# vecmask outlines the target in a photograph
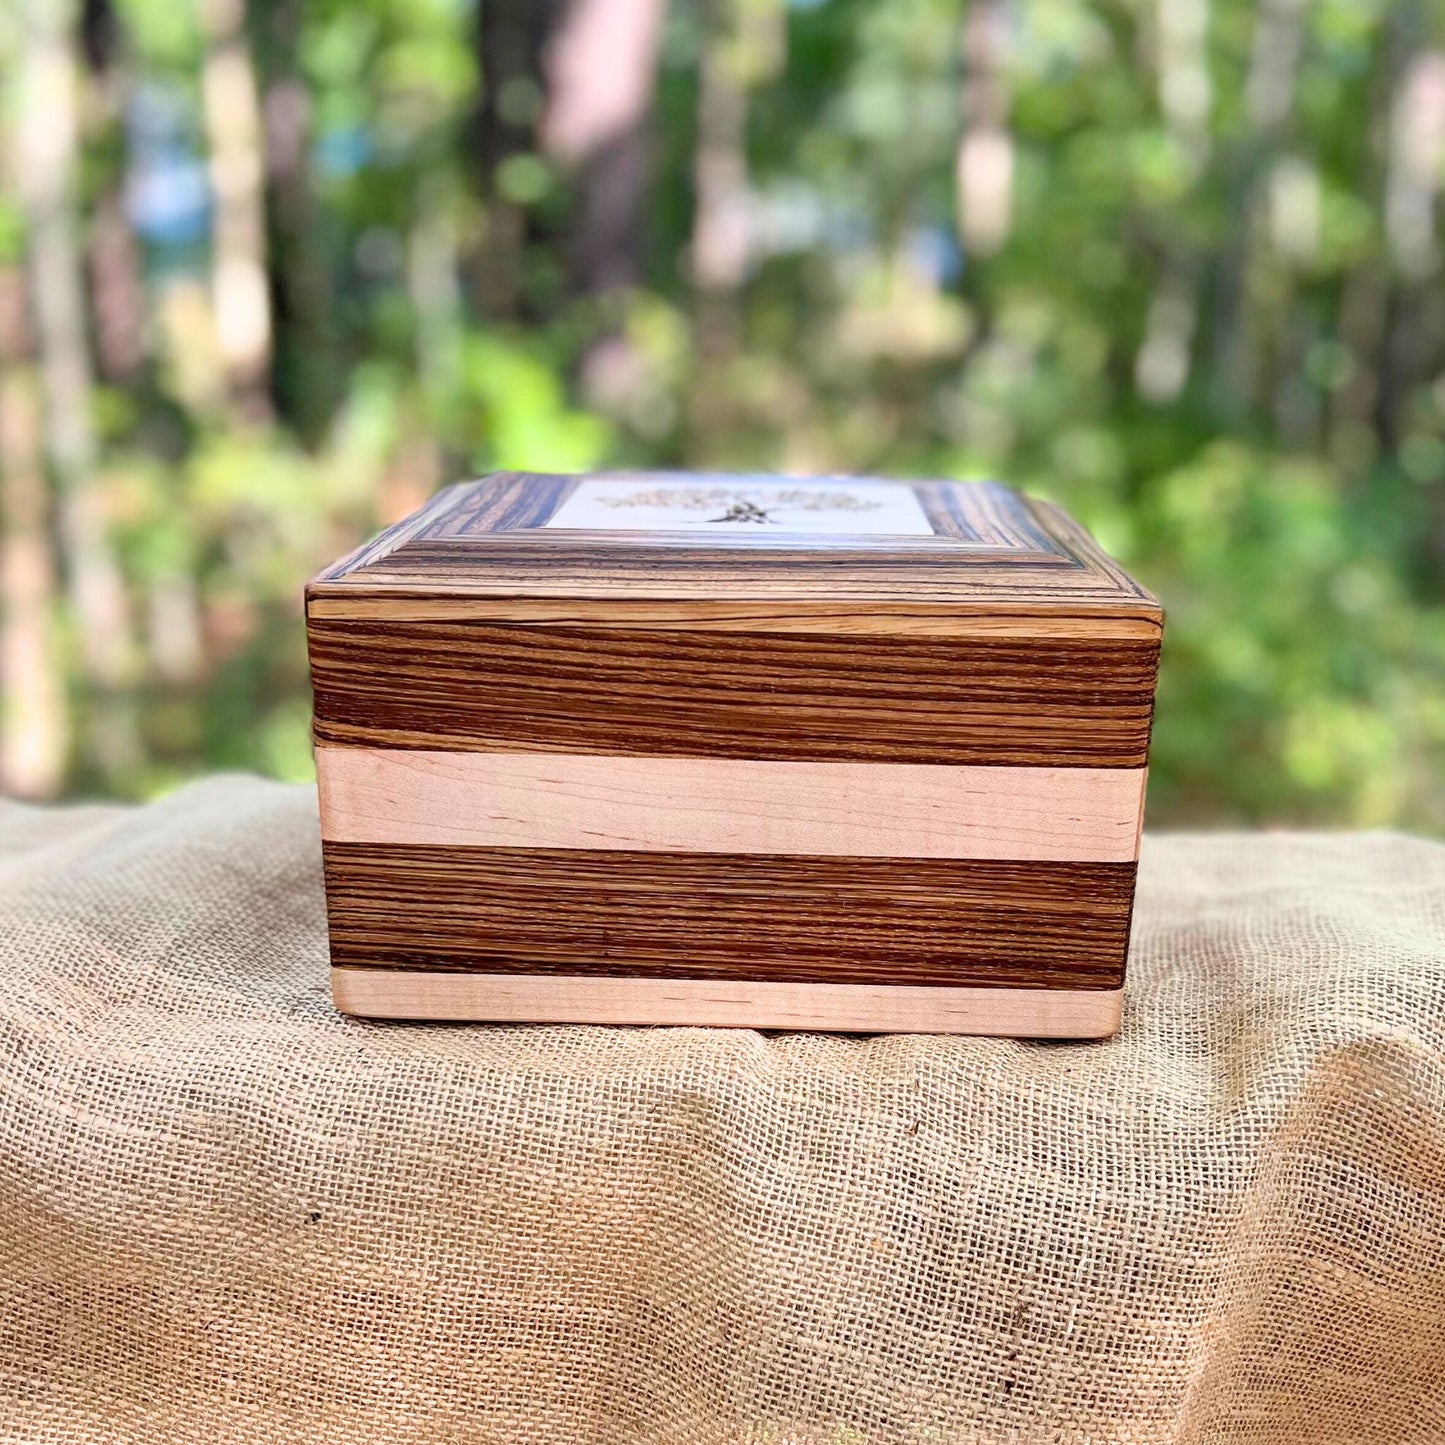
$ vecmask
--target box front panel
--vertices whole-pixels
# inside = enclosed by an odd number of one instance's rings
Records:
[[[652,658],[674,640],[680,649],[650,714],[640,677],[622,704],[601,674],[568,668],[572,637],[520,626],[489,654],[484,627],[441,679],[399,683],[395,669],[364,666],[381,704],[369,713],[364,690],[339,705],[318,668],[318,759],[333,962],[337,969],[406,972],[404,1013],[425,1008],[427,982],[464,971],[495,980],[653,980],[920,989],[1091,992],[1112,1019],[1123,979],[1145,780],[1142,766],[1073,766],[1079,756],[1137,763],[1146,739],[1137,735],[1101,756],[1092,714],[1126,718],[1149,698],[1065,667],[1030,684],[1024,668],[1002,684],[996,669],[960,667],[958,654],[891,669],[888,647],[851,642],[858,675],[826,686],[803,666],[770,695],[756,637],[699,649],[687,634],[607,632],[613,657]],[[550,995],[525,1003],[538,1018],[585,1007],[574,991],[563,1005]],[[463,742],[461,748],[397,746],[397,721],[410,723],[409,742]],[[354,743],[325,742],[343,711]],[[684,998],[674,1021],[709,1018]],[[687,711],[689,727],[668,727],[669,705]],[[1025,1014],[1024,1032],[1048,1033],[1046,1023]],[[427,625],[407,627],[411,656]],[[488,705],[513,688],[514,710]],[[439,648],[454,639],[454,623],[432,638]],[[751,653],[748,669],[715,665]]]

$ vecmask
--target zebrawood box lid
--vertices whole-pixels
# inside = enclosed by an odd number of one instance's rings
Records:
[[[750,474],[622,473],[568,476],[505,472],[446,488],[415,514],[318,575],[307,589],[312,617],[413,617],[458,615],[485,600],[489,616],[533,621],[570,619],[579,612],[626,614],[641,622],[663,602],[671,620],[706,619],[721,604],[732,617],[749,608],[775,613],[781,601],[795,618],[813,614],[819,631],[855,631],[859,613],[885,620],[883,630],[924,631],[957,615],[1046,618],[1068,631],[1068,620],[1112,636],[1156,634],[1162,618],[1158,602],[1113,562],[1083,530],[1059,509],[993,482],[903,481],[847,477],[798,478]]]

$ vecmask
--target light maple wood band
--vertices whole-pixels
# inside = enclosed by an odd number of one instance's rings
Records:
[[[442,621],[486,621],[532,626],[573,626],[714,632],[1023,639],[1042,642],[1071,638],[1158,639],[1162,628],[1156,619],[1131,612],[1121,616],[1040,616],[1036,610],[1013,616],[1004,610],[970,611],[963,607],[874,603],[866,608],[809,600],[792,600],[787,604],[671,599],[575,599],[397,595],[383,590],[370,594],[342,590],[335,595],[316,588],[307,603],[308,618],[397,622]]]
[[[911,1032],[1035,1038],[1103,1038],[1118,1030],[1123,991],[819,984],[683,979],[653,979],[430,972],[341,968],[332,970],[333,997],[340,1011],[361,1016],[394,1019],[637,1025],[687,1025],[866,1032]]]
[[[323,839],[340,842],[441,846],[658,851],[703,853],[1122,862],[1135,861],[1146,770],[766,761],[735,759],[426,751],[321,745],[316,749]]]

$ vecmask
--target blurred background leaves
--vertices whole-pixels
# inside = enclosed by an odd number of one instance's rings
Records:
[[[1445,166],[1445,6],[1434,0],[544,0],[11,0],[0,14],[0,496],[3,513],[0,781],[20,796],[146,795],[218,766],[309,776],[308,703],[298,592],[307,575],[450,480],[494,467],[684,466],[1000,477],[1065,504],[1162,597],[1170,611],[1152,771],[1151,823],[1391,824],[1445,832],[1445,316],[1440,219]]]

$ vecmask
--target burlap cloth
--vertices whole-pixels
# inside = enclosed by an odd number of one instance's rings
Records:
[[[309,790],[224,778],[142,809],[0,810],[0,1437],[8,1441],[505,1442],[1282,1441],[1445,1441],[1445,846],[1393,836],[1158,837],[1145,847],[1125,1029],[1108,1045],[1067,1045],[918,1037],[866,1039],[719,1031],[365,1024],[331,1011],[315,813]]]

